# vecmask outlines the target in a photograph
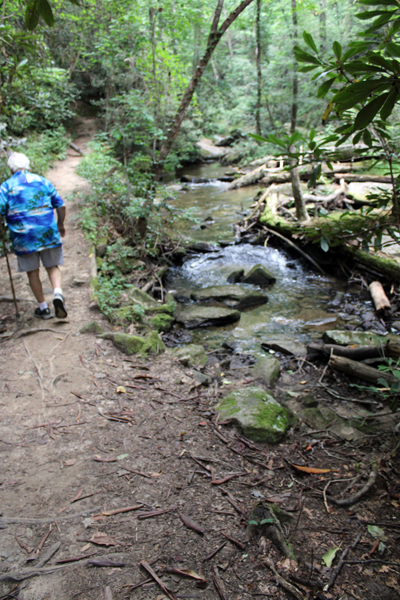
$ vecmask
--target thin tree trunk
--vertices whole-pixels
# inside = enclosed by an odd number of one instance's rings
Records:
[[[320,49],[321,53],[325,53],[326,51],[327,32],[326,31],[326,0],[320,0],[320,12],[319,16],[320,26]]]
[[[232,42],[231,36],[229,31],[228,30],[226,37],[230,55],[231,59],[235,58],[234,57],[233,47]],[[223,8],[223,14],[225,20],[226,18],[226,14],[225,5]]]
[[[218,4],[216,9],[207,44],[206,50],[198,63],[192,78],[187,87],[166,138],[161,147],[158,159],[157,172],[160,173],[165,160],[169,153],[173,143],[177,136],[198,84],[210,59],[212,54],[226,30],[253,0],[244,0],[232,11],[218,29],[218,24],[223,5],[223,0],[218,0]]]
[[[299,221],[304,221],[309,219],[301,189],[300,183],[300,179],[297,167],[298,162],[295,158],[290,161],[291,171],[291,179],[293,195],[295,202],[296,216]],[[293,93],[291,117],[291,134],[295,133],[297,121],[298,99],[298,67],[297,60],[294,58],[293,73]],[[298,39],[297,22],[297,4],[296,0],[291,0],[292,12],[293,36],[293,49],[297,44]],[[292,146],[289,152],[294,152],[296,147]]]
[[[211,57],[211,64],[213,69],[214,77],[217,84],[219,80],[219,78],[218,71],[214,60]]]
[[[154,115],[156,129],[158,128],[159,118],[159,113],[161,101],[160,98],[159,86],[157,78],[156,65],[156,46],[155,23],[155,10],[152,6],[149,9],[149,15],[151,35],[152,59],[152,66],[153,78],[156,100]],[[155,161],[156,147],[156,136],[153,141],[153,161]]]
[[[256,117],[256,133],[261,136],[261,114],[260,116],[261,108],[262,80],[261,59],[261,41],[260,24],[261,4],[261,0],[257,0],[256,9],[256,28],[255,32],[256,44],[256,57],[257,79],[257,86]]]

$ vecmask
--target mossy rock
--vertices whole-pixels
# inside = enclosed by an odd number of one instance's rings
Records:
[[[384,345],[391,340],[395,341],[399,340],[399,336],[394,334],[380,335],[370,331],[360,331],[338,330],[329,330],[324,333],[322,338],[325,343],[331,343],[346,346],[377,346]]]
[[[171,330],[174,321],[174,317],[168,314],[164,313],[160,313],[150,318],[149,322],[156,331],[161,332],[167,332]]]
[[[261,388],[253,387],[248,387],[237,390],[226,396],[216,407],[220,415],[221,419],[229,419],[242,430],[246,437],[258,442],[277,443],[283,439],[287,431],[295,419],[291,412],[285,407],[280,404],[273,396]]]
[[[157,354],[162,353],[165,349],[165,347],[157,332],[153,332],[147,336],[143,337],[116,332],[107,332],[101,335],[102,338],[111,340],[114,346],[123,353],[127,355],[139,354],[143,355],[150,354]]]
[[[127,304],[137,304],[147,311],[152,311],[158,309],[159,306],[156,300],[148,294],[136,286],[132,286],[127,290],[127,294],[128,300]]]
[[[203,367],[208,363],[208,358],[203,346],[195,344],[189,344],[182,347],[174,348],[172,351],[173,356],[177,358],[180,363],[185,366],[199,367]]]
[[[165,346],[159,335],[157,331],[154,331],[146,336],[144,339],[144,343],[141,352],[142,355],[151,354],[162,354],[165,350]]]
[[[100,326],[96,321],[91,321],[82,327],[79,332],[82,334],[95,334],[99,335],[103,333],[103,329]]]

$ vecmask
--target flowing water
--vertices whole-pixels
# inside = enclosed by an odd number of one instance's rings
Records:
[[[205,343],[208,348],[218,347],[229,339],[239,351],[258,352],[262,341],[297,340],[304,343],[315,337],[320,337],[322,331],[342,326],[349,317],[345,314],[334,312],[331,303],[338,291],[345,291],[344,284],[330,277],[325,277],[315,273],[299,258],[274,248],[235,243],[233,224],[250,212],[257,187],[248,187],[237,190],[226,190],[228,184],[212,179],[228,170],[218,165],[212,164],[193,168],[185,173],[192,176],[209,178],[210,182],[201,184],[184,184],[184,190],[178,192],[174,205],[183,209],[196,209],[197,224],[180,223],[181,236],[199,241],[220,242],[225,246],[215,252],[196,255],[188,260],[181,266],[172,269],[168,281],[170,291],[187,295],[189,291],[213,285],[226,285],[229,274],[238,269],[248,271],[256,264],[263,264],[276,279],[276,283],[261,290],[270,297],[268,303],[257,308],[242,312],[240,321],[231,326],[200,329],[195,332],[194,340]],[[256,285],[247,288],[260,290]]]

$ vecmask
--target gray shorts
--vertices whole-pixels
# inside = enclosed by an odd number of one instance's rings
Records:
[[[21,255],[17,255],[18,265],[18,272],[30,272],[39,269],[40,265],[40,259],[45,269],[63,264],[63,250],[61,245],[57,247]]]

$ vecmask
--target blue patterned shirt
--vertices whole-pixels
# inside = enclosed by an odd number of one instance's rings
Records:
[[[53,209],[64,206],[64,202],[50,181],[40,176],[27,171],[18,171],[0,186],[0,215],[5,216],[10,233],[14,251],[18,255],[26,254],[56,247],[62,244]]]

